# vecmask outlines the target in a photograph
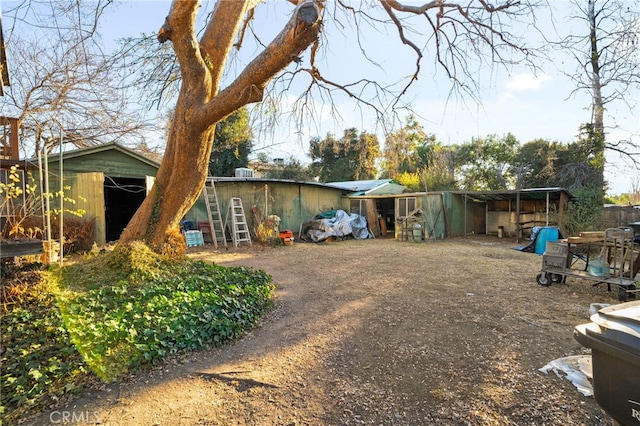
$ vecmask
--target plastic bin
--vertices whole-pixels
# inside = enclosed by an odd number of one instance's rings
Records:
[[[412,229],[412,233],[414,242],[421,242],[422,240],[422,228],[421,224],[414,224]]]
[[[202,232],[197,230],[190,230],[192,231],[188,231],[184,232],[185,238],[186,243],[187,247],[199,246],[203,246],[204,245],[204,241]]]
[[[602,309],[596,314],[590,317],[592,322],[576,326],[574,330],[574,337],[582,345],[592,350],[593,385],[595,398],[598,404],[618,422],[623,425],[640,425],[640,301],[633,301],[612,306]]]
[[[536,237],[535,241],[535,245],[534,252],[537,254],[543,254],[546,249],[547,242],[557,242],[559,239],[559,229],[556,227],[542,227],[539,231]]]

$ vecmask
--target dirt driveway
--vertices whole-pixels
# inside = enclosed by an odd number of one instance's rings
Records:
[[[516,241],[489,238],[416,243],[383,239],[312,244],[299,243],[274,249],[255,248],[217,253],[212,249],[191,249],[190,257],[210,260],[223,265],[249,265],[270,272],[278,288],[274,307],[259,326],[242,339],[225,347],[183,355],[153,369],[90,392],[69,406],[44,414],[30,424],[62,424],[64,417],[104,425],[583,425],[613,425],[592,397],[583,397],[569,381],[537,371],[552,359],[586,352],[573,338],[573,326],[588,321],[590,303],[618,303],[614,294],[585,282],[571,281],[546,288],[535,283],[542,257],[513,250]]]

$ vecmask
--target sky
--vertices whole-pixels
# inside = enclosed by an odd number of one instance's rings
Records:
[[[428,56],[423,61],[421,77],[405,97],[424,129],[446,144],[458,144],[491,134],[502,135],[511,132],[522,144],[539,137],[565,143],[575,140],[580,124],[589,121],[590,115],[588,95],[572,96],[573,84],[561,71],[574,68],[569,58],[553,53],[551,61],[541,61],[535,74],[529,69],[515,67],[509,70],[472,63],[471,71],[480,84],[477,94],[480,104],[468,96],[450,93],[451,84]],[[323,30],[329,43],[320,48],[321,67],[329,78],[343,81],[364,77],[391,82],[412,72],[415,60],[410,50],[400,44],[395,34],[371,28],[360,33],[362,43],[375,47],[368,54],[381,66],[373,67],[364,59],[355,41],[357,34],[350,28],[327,22]],[[254,148],[267,154],[269,158],[288,158],[292,156],[307,164],[308,139],[330,133],[340,137],[344,129],[354,127],[359,130],[378,134],[380,142],[384,143],[384,134],[372,113],[343,96],[335,96],[334,103],[342,119],[335,119],[327,104],[315,99],[313,117],[305,116],[305,123],[300,129],[285,120],[267,132],[257,131]],[[157,32],[170,8],[169,0],[137,0],[122,2],[107,15],[101,30],[106,45],[121,37]],[[631,192],[633,183],[640,184],[640,173],[609,152],[604,174],[610,185],[610,195]],[[620,127],[607,136],[612,140],[637,138],[640,133],[640,111],[637,104],[633,110],[612,108],[607,111],[606,124],[615,121]],[[283,0],[262,5],[261,14],[255,19],[257,32],[267,41],[282,27],[282,20],[292,7]],[[547,34],[565,31],[582,31],[578,24],[567,18],[570,2],[561,0],[551,2],[556,9],[553,16],[539,16],[538,27]],[[298,93],[295,86],[279,101],[282,108],[293,103]],[[634,103],[640,101],[640,93],[632,93],[628,95]],[[539,34],[529,33],[531,39],[540,42]],[[203,9],[210,10],[211,2],[204,0]],[[336,15],[342,24],[347,20]]]

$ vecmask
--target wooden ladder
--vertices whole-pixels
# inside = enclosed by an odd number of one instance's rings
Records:
[[[225,225],[222,219],[213,177],[208,177],[205,182],[202,193],[205,200],[205,204],[207,209],[208,220],[212,236],[212,240],[216,249],[218,247],[218,243],[221,241],[226,249],[227,243],[225,232]]]
[[[238,247],[241,242],[248,242],[251,247],[252,243],[246,219],[241,198],[235,197],[230,199],[230,204],[229,208],[231,213],[232,233],[232,237],[235,247]]]

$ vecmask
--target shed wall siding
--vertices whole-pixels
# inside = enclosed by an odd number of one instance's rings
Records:
[[[281,182],[261,182],[242,181],[238,182],[216,182],[215,185],[223,219],[226,218],[231,197],[241,197],[248,225],[252,231],[258,225],[252,214],[252,208],[255,207],[261,216],[268,215],[278,215],[281,220],[280,229],[289,229],[297,233],[302,223],[310,219],[320,212],[332,209],[348,209],[348,200],[341,197],[342,191],[330,188],[316,187],[299,183]],[[201,196],[195,205],[187,215],[186,219],[195,222],[208,221],[204,200]]]

